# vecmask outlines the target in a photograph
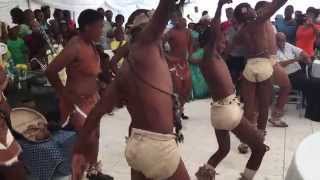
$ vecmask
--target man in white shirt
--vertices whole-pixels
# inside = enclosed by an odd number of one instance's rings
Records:
[[[307,82],[308,82],[306,75],[306,74],[302,69],[300,63],[310,64],[311,60],[305,52],[301,49],[287,42],[285,33],[278,32],[276,36],[277,40],[277,44],[278,48],[277,55],[280,64],[285,68],[291,82],[293,89],[301,90],[304,91],[307,86]]]

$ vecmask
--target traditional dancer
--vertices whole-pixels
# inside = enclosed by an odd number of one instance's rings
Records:
[[[92,131],[98,127],[102,116],[106,113],[111,112],[114,107],[121,102],[125,103],[132,119],[131,127],[132,127],[125,153],[128,164],[132,167],[131,180],[137,180],[158,179],[181,180],[189,180],[190,178],[178,151],[178,146],[176,142],[176,137],[173,133],[175,121],[179,120],[179,104],[176,97],[173,93],[173,85],[164,53],[162,49],[162,35],[165,29],[172,11],[175,5],[175,0],[160,0],[159,6],[152,18],[149,13],[136,14],[131,28],[135,32],[135,35],[131,34],[128,57],[121,68],[117,77],[110,85],[107,89],[102,99],[90,113],[76,145],[75,152],[73,159],[73,179],[80,179],[85,165],[89,159],[91,150],[89,137],[92,135]]]
[[[288,76],[285,70],[278,62],[277,54],[276,31],[275,27],[274,27],[269,19],[267,23],[266,22],[269,38],[269,48],[271,51],[271,58],[273,66],[274,72],[273,78],[274,84],[278,85],[280,88],[278,93],[278,97],[276,101],[276,103],[272,109],[271,119],[269,119],[269,121],[273,126],[278,127],[288,127],[288,124],[282,120],[282,118],[284,114],[284,110],[286,103],[287,105],[289,95],[291,91],[291,84]],[[255,9],[258,13],[268,6],[270,5],[270,3],[266,1],[259,1],[256,5]]]
[[[63,127],[70,127],[79,132],[82,128],[89,113],[99,100],[99,90],[97,80],[99,73],[101,72],[99,55],[93,43],[99,41],[102,31],[104,17],[94,10],[85,10],[80,15],[78,21],[80,30],[80,34],[70,40],[64,49],[53,61],[48,67],[46,71],[47,76],[50,82],[56,90],[59,97],[60,103],[61,118]],[[101,178],[102,179],[114,179],[109,176],[102,174],[97,161],[99,146],[99,126],[96,126],[88,138],[91,144],[90,148],[91,148],[90,156],[88,158],[90,165],[87,175],[89,179]],[[67,78],[66,86],[63,85],[58,74],[63,68],[66,68]]]
[[[228,68],[221,56],[226,46],[226,41],[223,33],[221,30],[221,23],[220,19],[221,15],[221,10],[224,4],[233,2],[229,0],[219,0],[216,14],[211,24],[204,33],[201,38],[206,40],[204,45],[205,53],[204,58],[200,64],[201,70],[209,86],[209,88],[212,94],[213,102],[211,109],[211,121],[213,128],[214,126],[219,147],[218,151],[210,158],[207,164],[200,168],[196,175],[199,180],[215,180],[215,169],[220,162],[226,157],[230,150],[230,138],[229,131],[231,131],[242,141],[247,143],[252,149],[252,154],[242,175],[242,180],[251,180],[254,176],[259,168],[265,154],[269,147],[263,144],[263,134],[262,134],[250,125],[250,124],[243,116],[243,111],[240,106],[240,101],[237,99],[234,85]]]
[[[235,41],[235,42],[244,46],[247,50],[247,56],[248,58],[246,66],[244,70],[241,88],[241,92],[244,102],[244,116],[253,124],[258,124],[259,131],[265,133],[266,126],[268,119],[268,112],[271,104],[272,92],[272,85],[273,65],[270,57],[272,54],[272,50],[269,43],[271,35],[270,30],[268,25],[270,17],[288,1],[286,0],[273,0],[270,5],[264,8],[257,14],[255,10],[247,3],[242,3],[237,6],[234,13],[234,16],[242,28],[240,29],[239,34]],[[239,150],[242,152],[247,152],[247,146],[240,145]],[[256,106],[257,107],[258,117],[256,113]],[[257,123],[256,120],[256,115],[257,117]]]
[[[169,66],[173,81],[174,87],[175,92],[180,96],[180,100],[183,107],[190,97],[192,88],[191,74],[188,63],[188,57],[192,52],[192,41],[191,32],[187,29],[186,25],[186,21],[183,17],[178,17],[174,27],[166,34],[166,38],[170,46],[170,50],[168,54],[168,58],[167,58]],[[182,117],[184,119],[188,119],[188,117],[183,114]]]
[[[0,180],[21,180],[26,179],[26,172],[23,163],[19,160],[19,156],[22,151],[20,146],[11,133],[7,125],[8,119],[11,109],[7,103],[3,95],[3,91],[4,91],[8,83],[8,78],[6,77],[4,69],[0,66],[0,124]]]

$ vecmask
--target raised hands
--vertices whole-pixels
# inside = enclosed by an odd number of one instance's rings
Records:
[[[221,5],[229,4],[233,2],[232,0],[219,0],[218,4]]]

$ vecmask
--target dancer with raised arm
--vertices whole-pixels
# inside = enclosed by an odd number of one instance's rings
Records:
[[[208,161],[204,166],[202,166],[196,174],[198,180],[215,180],[215,169],[222,160],[226,157],[230,150],[230,138],[229,131],[232,131],[242,142],[246,142],[252,150],[252,153],[244,171],[242,174],[242,180],[252,180],[260,166],[266,152],[269,148],[263,144],[263,135],[253,127],[250,124],[243,116],[243,111],[240,105],[240,101],[236,96],[235,87],[232,81],[231,75],[225,62],[221,57],[226,45],[224,34],[221,30],[221,10],[224,4],[233,2],[230,0],[219,0],[216,15],[212,21],[211,26],[206,29],[204,33],[200,38],[200,41],[205,43],[204,45],[205,53],[204,58],[200,64],[201,70],[209,86],[209,89],[212,95],[213,102],[211,108],[211,123],[215,130],[216,137],[220,148],[217,151]],[[202,41],[203,38],[207,41]]]
[[[244,46],[247,50],[247,55],[248,59],[243,75],[241,88],[241,92],[244,102],[244,116],[254,125],[258,124],[258,130],[265,134],[266,132],[266,127],[268,119],[269,107],[271,106],[272,92],[272,85],[273,65],[271,55],[273,54],[273,50],[270,46],[269,40],[272,35],[270,31],[269,20],[271,16],[285,4],[288,0],[273,0],[270,5],[260,10],[259,14],[247,3],[241,3],[235,8],[234,15],[241,27],[239,34],[235,42]],[[240,152],[247,152],[248,147],[242,144],[239,147]]]
[[[153,16],[149,13],[144,13],[136,14],[131,29],[135,29],[136,34],[132,36],[129,45],[129,53],[115,80],[109,85],[100,101],[89,115],[77,141],[73,158],[73,180],[79,180],[86,165],[91,149],[89,138],[92,134],[92,131],[98,127],[102,116],[106,113],[109,113],[119,102],[123,102],[127,107],[132,119],[130,134],[126,148],[125,153],[127,161],[132,169],[131,180],[163,179],[174,180],[188,180],[190,179],[179,152],[176,140],[177,136],[174,133],[174,123],[180,119],[178,98],[173,93],[173,87],[171,78],[165,56],[162,49],[162,35],[169,20],[170,14],[173,10],[175,6],[175,0],[160,0],[159,5]]]

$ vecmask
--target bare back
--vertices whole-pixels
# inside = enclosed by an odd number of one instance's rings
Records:
[[[234,93],[235,89],[230,73],[227,66],[223,60],[220,56],[214,56],[210,58],[205,58],[201,63],[200,65],[201,71],[205,78],[211,92],[214,100],[220,100]]]
[[[240,41],[244,43],[243,44],[246,48],[248,53],[247,56],[248,58],[263,57],[268,57],[271,55],[271,51],[269,43],[268,27],[267,21],[262,23],[252,23],[248,24],[240,31],[239,35],[241,35]]]
[[[248,52],[247,56],[249,58],[264,57],[269,58],[274,52],[276,47],[275,40],[275,34],[274,30],[270,21],[270,17],[288,1],[286,0],[274,0],[265,7],[259,11],[258,16],[255,20],[251,21],[245,23],[243,27],[240,31],[238,38],[238,41],[243,43],[246,48]]]

